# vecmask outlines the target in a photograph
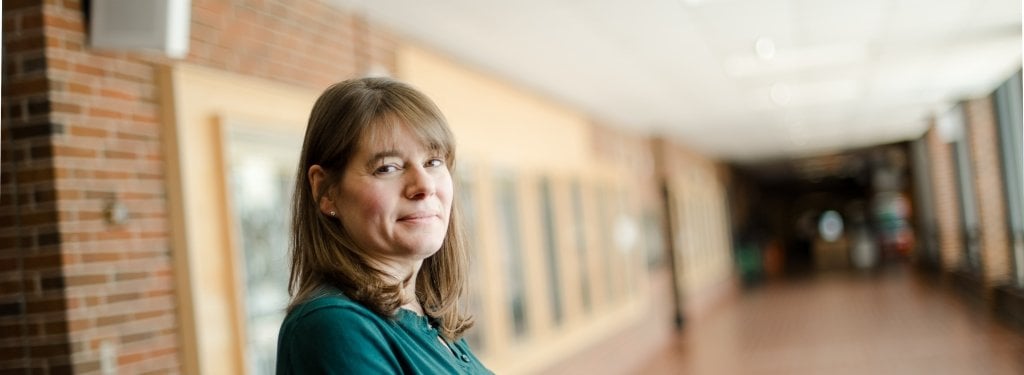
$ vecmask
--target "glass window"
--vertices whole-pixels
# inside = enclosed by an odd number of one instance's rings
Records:
[[[544,240],[547,272],[549,285],[548,290],[553,319],[556,326],[562,323],[564,316],[564,308],[562,303],[563,299],[561,293],[561,280],[559,271],[558,250],[558,241],[555,223],[552,186],[550,180],[546,177],[540,178],[541,207],[542,220],[544,227]]]
[[[512,315],[512,322],[513,332],[516,338],[523,338],[528,333],[528,322],[526,314],[526,297],[525,276],[523,270],[522,243],[518,212],[519,200],[515,179],[511,172],[497,177],[497,200],[496,204],[499,210],[499,234],[503,248],[502,256],[507,303]]]
[[[486,324],[483,315],[481,288],[484,284],[481,275],[478,255],[480,251],[477,222],[478,216],[474,199],[474,182],[468,173],[458,173],[456,177],[458,182],[456,194],[459,204],[461,216],[465,231],[465,239],[469,257],[469,289],[467,297],[464,301],[466,310],[474,316],[474,326],[465,335],[466,340],[473,349],[478,352],[485,352],[482,327]]]
[[[962,226],[961,230],[964,249],[962,260],[962,265],[968,272],[979,274],[981,269],[980,258],[980,241],[979,222],[975,197],[973,170],[970,161],[970,148],[963,110],[963,104],[959,104],[942,119],[949,122],[948,126],[952,129],[953,141],[950,145],[952,152],[957,178],[959,203]]]
[[[643,218],[643,230],[644,234],[641,239],[644,241],[646,252],[646,265],[649,270],[655,270],[663,267],[665,260],[665,236],[663,230],[663,223],[660,215],[656,210],[646,209]]]
[[[585,229],[585,220],[583,208],[583,197],[581,182],[577,179],[572,180],[572,198],[574,218],[573,223],[574,233],[576,238],[577,256],[576,264],[578,264],[581,290],[581,295],[584,312],[590,312],[592,308],[592,301],[589,270],[589,264],[588,246]]]
[[[612,223],[614,198],[609,190],[605,185],[598,188],[597,201],[598,217],[600,241],[595,248],[599,252],[599,256],[603,259],[601,263],[603,266],[602,274],[604,281],[605,296],[607,301],[612,302],[616,300],[616,286],[614,280],[613,264],[615,264],[615,251],[612,233],[613,229]]]
[[[911,151],[913,163],[913,173],[915,193],[917,204],[915,208],[916,212],[917,228],[919,241],[920,257],[933,265],[939,265],[941,261],[938,243],[938,229],[933,202],[934,197],[932,187],[930,170],[931,164],[928,158],[927,139],[923,137],[911,142]]]
[[[227,183],[232,204],[239,264],[240,278],[244,283],[244,296],[247,368],[251,374],[274,374],[277,336],[289,298],[287,289],[289,272],[288,248],[289,244],[290,205],[296,166],[298,162],[296,150],[301,149],[301,137],[272,133],[238,127],[230,127],[227,133],[228,167]]]
[[[1003,176],[1007,211],[1007,218],[1011,243],[1011,254],[1016,282],[1019,287],[1024,287],[1024,162],[1021,157],[1022,153],[1022,137],[1024,137],[1024,125],[1022,125],[1022,86],[1021,74],[1019,70],[1015,75],[1001,85],[995,93]]]

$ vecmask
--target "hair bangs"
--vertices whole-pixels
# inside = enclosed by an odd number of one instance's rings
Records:
[[[454,165],[455,145],[454,138],[447,126],[443,117],[435,116],[431,113],[426,111],[400,111],[394,110],[389,113],[378,116],[375,122],[363,130],[367,133],[360,137],[370,144],[381,143],[387,144],[392,143],[397,133],[401,130],[410,131],[425,148],[443,157],[450,168]]]

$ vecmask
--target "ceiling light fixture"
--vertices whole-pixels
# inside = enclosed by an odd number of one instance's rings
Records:
[[[770,98],[776,105],[781,106],[785,106],[789,104],[792,98],[792,92],[788,85],[781,83],[776,83],[771,86],[769,94]]]
[[[775,43],[771,38],[767,37],[759,37],[755,42],[754,49],[757,56],[763,60],[770,60],[775,57],[776,51],[776,47]]]

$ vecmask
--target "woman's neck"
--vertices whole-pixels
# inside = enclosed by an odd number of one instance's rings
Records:
[[[416,293],[417,277],[423,261],[419,260],[410,262],[385,259],[371,260],[372,265],[394,279],[403,283],[403,295],[402,297],[405,302],[401,307],[409,310],[419,315],[426,315]]]

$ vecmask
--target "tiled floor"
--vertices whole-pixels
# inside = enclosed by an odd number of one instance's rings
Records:
[[[658,353],[637,373],[644,374],[993,374],[1024,374],[1024,336],[991,320],[976,309],[968,306],[946,288],[929,284],[936,283],[897,266],[875,275],[827,274],[796,281],[778,282],[745,292],[738,298],[705,317],[690,323],[684,332]]]

